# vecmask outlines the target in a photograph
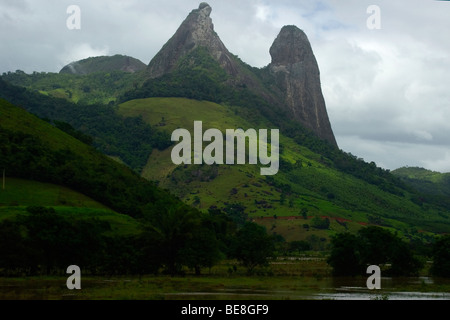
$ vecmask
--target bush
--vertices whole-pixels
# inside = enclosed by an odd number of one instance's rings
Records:
[[[311,246],[308,242],[304,241],[293,241],[289,243],[288,251],[291,253],[292,253],[311,250]]]

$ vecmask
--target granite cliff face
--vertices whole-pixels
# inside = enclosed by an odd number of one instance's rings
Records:
[[[214,30],[214,26],[210,17],[212,9],[207,3],[201,3],[198,9],[193,10],[183,22],[173,36],[163,47],[152,60],[147,68],[147,78],[154,79],[172,72],[180,67],[179,63],[183,57],[200,47],[204,48],[226,73],[228,77],[224,85],[239,89],[243,88],[261,97],[275,108],[279,108],[321,138],[336,146],[337,144],[328,117],[324,99],[321,90],[319,69],[310,44],[304,32],[294,26],[284,26],[270,49],[272,62],[257,75],[232,54],[228,50]]]
[[[277,86],[284,95],[285,105],[292,117],[314,132],[321,138],[326,140],[335,145],[337,145],[329,120],[321,88],[319,68],[311,47],[310,43],[305,33],[295,26],[284,26],[270,49],[272,61],[268,67],[270,72],[273,76]]]

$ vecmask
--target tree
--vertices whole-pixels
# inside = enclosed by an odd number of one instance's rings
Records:
[[[328,229],[330,225],[330,222],[328,218],[321,219],[319,216],[315,216],[312,220],[311,222],[311,226],[317,229]]]
[[[289,245],[288,249],[290,253],[294,253],[298,252],[311,250],[311,246],[307,241],[301,240],[299,241],[293,241],[289,243]]]
[[[248,216],[245,212],[245,206],[244,206],[240,203],[236,203],[232,204],[227,204],[227,205],[223,210],[239,227],[243,226],[246,223]]]
[[[32,206],[27,208],[29,215],[20,217],[18,221],[26,230],[26,238],[28,247],[36,254],[35,266],[41,265],[46,267],[46,273],[49,274],[53,271],[59,271],[74,263],[74,262],[85,270],[88,269],[94,270],[100,265],[105,242],[102,234],[110,229],[109,223],[95,219],[70,221],[62,215],[55,212],[54,208],[48,208],[36,206]]]
[[[193,205],[196,206],[200,205],[201,201],[200,197],[197,195],[195,196],[194,197]]]
[[[446,277],[450,277],[450,235],[445,235],[447,236],[442,237],[438,240],[437,240],[433,246],[433,264],[431,269],[431,273],[436,276]]]
[[[379,227],[371,226],[359,230],[358,235],[358,240],[360,245],[363,249],[361,253],[361,263],[369,265],[378,265],[387,262],[393,256],[393,252],[394,248],[398,245],[399,239],[393,234],[389,231]]]
[[[300,212],[302,216],[306,221],[308,217],[307,218],[308,209],[305,207],[303,207]]]
[[[219,242],[213,229],[209,228],[209,222],[204,218],[203,221],[198,225],[191,238],[188,239],[184,247],[181,251],[182,259],[187,266],[194,269],[196,275],[200,275],[202,267],[210,268],[220,260],[223,254],[220,250]]]
[[[248,221],[237,233],[234,245],[234,257],[238,259],[247,269],[248,273],[251,274],[257,266],[267,266],[267,257],[272,257],[274,254],[274,245],[272,237],[268,235],[265,228],[256,224]]]
[[[45,266],[46,274],[50,274],[53,269],[70,265],[71,254],[76,250],[72,239],[75,234],[71,226],[63,217],[57,214],[53,208],[49,208],[34,206],[26,208],[30,215],[21,217],[20,221],[27,229],[27,237],[30,241],[30,245],[39,256],[39,264]]]
[[[152,255],[159,259],[164,267],[166,272],[172,275],[181,273],[182,267],[185,263],[184,257],[187,256],[182,252],[186,250],[186,244],[191,242],[194,237],[194,233],[200,223],[200,214],[196,209],[188,207],[182,204],[177,205],[173,205],[165,211],[157,211],[148,217],[150,222],[146,225],[145,236],[151,249]]]
[[[358,239],[356,236],[349,233],[342,233],[334,236],[331,240],[331,245],[332,247],[330,255],[327,260],[328,264],[333,268],[333,274],[336,276],[352,276],[360,274],[363,272],[363,267],[361,263],[360,252],[358,243]]]
[[[29,270],[26,269],[33,269],[33,266],[37,265],[34,252],[28,245],[25,239],[21,233],[20,227],[16,222],[5,220],[0,223],[0,270],[3,269],[5,274],[13,272],[21,273]]]
[[[279,200],[281,205],[282,205],[284,204],[286,199],[286,195],[282,192],[280,195],[280,200]]]
[[[206,217],[208,226],[209,229],[214,230],[215,235],[219,243],[220,251],[228,257],[232,257],[233,243],[234,238],[237,232],[238,227],[236,223],[225,213],[216,207],[210,207],[208,210],[208,216]]]
[[[413,253],[409,247],[408,244],[402,241],[397,241],[397,242],[393,249],[391,259],[392,265],[388,273],[394,276],[414,276],[418,275],[418,271],[423,267],[423,263],[413,255]]]

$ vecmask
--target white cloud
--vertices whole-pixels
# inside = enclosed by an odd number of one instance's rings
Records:
[[[346,30],[336,30],[323,35],[323,39],[316,42],[316,53],[321,71],[323,89],[332,125],[340,147],[366,159],[376,160],[377,164],[391,169],[395,166],[412,165],[423,165],[435,170],[445,168],[450,171],[450,165],[445,166],[445,152],[450,149],[450,122],[450,94],[448,90],[450,61],[443,58],[450,42],[432,41],[433,34],[424,35],[417,27],[418,21],[409,20],[411,16],[405,15],[398,11],[396,23],[384,23],[382,30],[370,32],[360,25]],[[433,21],[436,31],[450,24],[446,20]],[[381,7],[385,18],[393,15],[384,3]],[[418,2],[416,10],[421,11],[424,4]],[[431,160],[443,158],[442,162]]]
[[[264,22],[267,21],[270,16],[271,12],[270,14],[271,10],[270,7],[265,5],[259,4],[255,6],[256,10],[255,17],[256,15],[256,18]]]
[[[414,130],[413,133],[417,138],[420,141],[432,141],[433,139],[433,135],[427,131],[423,130]]]
[[[337,138],[340,143],[340,147],[348,152],[351,150],[351,153],[368,162],[374,162],[381,167],[392,170],[405,166],[414,166],[423,167],[430,170],[444,172],[450,172],[450,148],[445,148],[423,142],[412,143],[402,142],[379,141],[361,138],[361,137],[348,135],[342,136],[337,135]]]

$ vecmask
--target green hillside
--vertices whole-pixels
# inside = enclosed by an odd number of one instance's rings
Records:
[[[122,166],[98,153],[92,148],[23,110],[14,106],[0,99],[0,144],[1,148],[0,171],[5,170],[5,178],[0,185],[0,222],[19,219],[30,215],[28,208],[33,207],[53,207],[56,213],[71,223],[97,221],[105,223],[109,226],[104,230],[104,234],[115,237],[132,236],[141,232],[141,225],[137,220],[127,215],[118,212],[125,208],[115,203],[114,199],[102,196],[94,190],[90,190],[89,175],[87,171],[83,174],[84,183],[79,185],[73,171],[71,179],[64,178],[60,179],[53,176],[58,165],[70,170],[70,167],[64,164],[64,159],[55,159],[55,155],[72,154],[82,155],[83,160],[78,159],[81,169],[83,165],[109,167],[117,173],[117,180],[133,178],[135,186],[145,182],[135,175],[126,167]],[[51,159],[60,163],[45,163]],[[96,178],[97,183],[101,183],[101,178]],[[45,156],[49,157],[46,161]]]
[[[86,104],[102,103],[103,104],[113,104],[119,96],[134,88],[140,75],[118,70],[105,72],[101,71],[85,74],[55,73],[35,72],[31,74],[27,74],[19,70],[18,71],[5,73],[1,76],[5,81],[51,97],[64,99],[75,103]]]
[[[75,103],[86,104],[102,103],[103,104],[112,104],[122,95],[137,86],[142,76],[142,71],[146,68],[145,64],[134,58],[121,55],[116,55],[111,57],[94,57],[75,62],[65,67],[58,73],[36,72],[28,74],[20,70],[4,73],[1,77],[6,81],[17,86],[24,87],[28,89],[51,97],[64,99]]]
[[[17,275],[60,274],[69,265],[76,263],[86,272],[106,274],[155,273],[161,268],[175,274],[185,265],[198,268],[211,265],[221,259],[224,245],[220,244],[214,229],[208,229],[215,220],[219,225],[222,218],[204,214],[184,204],[173,196],[137,174],[128,167],[113,160],[48,123],[0,98],[0,171],[2,175],[2,183],[0,191],[0,275]],[[205,243],[206,238],[208,246],[193,254],[186,255],[201,243]],[[224,238],[227,231],[221,231]]]
[[[66,187],[35,181],[31,181],[22,179],[8,178],[5,181],[5,188],[0,191],[0,206],[29,206],[33,205],[40,206],[64,206],[71,207],[107,209],[104,205],[78,192],[76,192]]]
[[[0,167],[6,171],[6,176],[39,181],[62,185],[82,193],[116,211],[133,216],[142,216],[143,207],[159,198],[177,202],[174,198],[170,196],[139,176],[124,165],[112,160],[99,152],[92,147],[82,143],[75,138],[61,131],[52,125],[13,105],[4,100],[0,99],[0,145],[2,145],[0,163]]]
[[[132,168],[146,180],[154,181],[158,186],[168,190],[189,205],[205,212],[212,208],[218,208],[239,221],[249,218],[265,226],[268,231],[281,235],[288,241],[308,239],[312,236],[327,241],[334,234],[345,231],[355,231],[366,225],[378,225],[395,230],[408,237],[421,239],[431,233],[442,233],[450,231],[448,210],[450,206],[441,196],[427,197],[414,187],[387,171],[345,152],[322,140],[244,86],[236,87],[228,85],[229,79],[216,61],[199,49],[180,61],[178,69],[160,78],[144,80],[140,74],[119,75],[115,83],[101,83],[102,73],[83,76],[76,85],[76,75],[42,75],[42,83],[58,83],[58,77],[67,77],[63,86],[76,88],[92,81],[92,87],[122,103],[116,106],[73,104],[14,86],[4,80],[35,90],[39,74],[25,75],[18,73],[4,75],[0,81],[0,95],[42,117],[69,122],[74,128],[92,136],[95,147],[103,153]],[[178,127],[192,131],[194,120],[203,122],[203,131],[209,128],[225,129],[280,129],[280,170],[276,176],[261,176],[257,165],[216,166],[201,165],[175,166],[171,160],[170,134]],[[112,178],[106,178],[103,185],[110,199],[108,203],[102,198],[105,193],[93,185],[93,198],[100,197],[102,203],[111,204],[114,197],[115,209],[131,215],[142,214],[143,208],[111,185]],[[264,71],[246,67],[253,78],[270,87]],[[130,187],[134,182],[119,181],[121,188]],[[42,137],[53,136],[54,132],[43,130]],[[75,154],[85,154],[85,151],[75,150]],[[78,162],[75,172],[81,172]],[[97,175],[92,171],[92,179]],[[10,129],[15,125],[12,120]]]
[[[97,144],[103,152],[138,170],[144,178],[158,182],[161,187],[166,188],[179,197],[186,203],[204,211],[211,207],[229,210],[236,204],[241,204],[245,208],[241,213],[254,219],[272,231],[285,236],[288,240],[303,239],[315,232],[327,239],[334,233],[349,230],[356,230],[367,224],[375,224],[393,228],[407,235],[416,230],[441,233],[448,231],[447,204],[437,199],[420,197],[415,191],[387,172],[330,146],[314,137],[308,132],[280,116],[275,120],[267,118],[257,107],[258,100],[250,94],[250,100],[243,100],[245,106],[225,104],[179,98],[157,98],[130,100],[118,106],[116,116],[113,108],[65,104],[35,93],[23,92],[3,82],[4,96],[10,97],[37,114],[70,122],[76,128],[93,135],[95,142],[100,137],[107,143]],[[171,147],[167,149],[170,133],[178,127],[192,129],[194,120],[203,120],[203,129],[216,128],[220,130],[242,128],[279,128],[281,133],[280,144],[282,148],[280,172],[274,177],[260,177],[258,166],[192,166],[187,168],[175,167],[170,158]],[[305,211],[309,220],[316,216],[332,219],[329,230],[312,228],[311,223],[298,219]],[[114,130],[116,136],[104,136],[113,133],[111,124],[123,122],[127,134]],[[155,136],[153,146],[162,145],[158,149],[148,146],[150,134]],[[142,129],[140,116],[152,129]],[[233,99],[237,102],[246,95],[242,93]],[[138,119],[132,121],[122,120],[122,115],[128,119]],[[16,126],[13,120],[9,127]],[[282,217],[297,217],[290,220]],[[102,120],[108,114],[108,121]],[[43,131],[43,135],[53,136]]]
[[[422,192],[431,195],[450,196],[450,173],[442,173],[429,170],[423,168],[415,167],[402,167],[391,172],[397,176],[401,179],[406,183],[410,184]]]
[[[78,140],[64,133],[55,127],[20,108],[13,105],[4,99],[0,99],[0,104],[1,128],[4,130],[8,130],[36,136],[45,142],[50,148],[61,149],[65,148],[70,149],[79,154],[94,154],[89,146],[83,144]],[[22,121],[18,121],[19,118]]]
[[[92,137],[92,144],[97,150],[126,164],[133,169],[138,170],[144,166],[147,161],[148,155],[153,148],[165,148],[170,145],[170,137],[162,135],[160,131],[145,124],[141,118],[124,118],[116,114],[114,108],[106,105],[73,103],[64,99],[50,97],[9,83],[0,78],[0,97],[49,122],[53,122],[56,126],[58,122],[66,122],[83,134]]]
[[[19,216],[29,215],[26,208],[32,206],[50,207],[55,208],[56,212],[72,221],[77,220],[82,220],[97,219],[105,222],[109,224],[111,228],[107,234],[114,235],[132,235],[140,232],[140,227],[138,222],[134,219],[128,216],[113,211],[102,204],[80,193],[63,186],[35,181],[12,178],[7,178],[5,181],[5,189],[0,189],[0,221],[7,219],[14,219]]]
[[[337,232],[357,230],[363,225],[374,224],[392,228],[408,234],[413,230],[433,232],[449,232],[448,215],[439,215],[440,211],[431,205],[420,205],[412,201],[416,194],[398,184],[395,193],[383,189],[378,185],[339,170],[334,163],[335,159],[329,159],[308,149],[285,135],[281,130],[280,144],[282,149],[280,172],[274,176],[261,176],[258,166],[247,165],[221,166],[194,165],[188,166],[175,166],[170,159],[171,148],[161,151],[154,149],[142,174],[145,178],[158,181],[160,186],[170,189],[187,203],[204,211],[212,206],[231,211],[238,204],[244,208],[243,213],[274,232],[281,234],[288,240],[304,239],[314,234],[326,238]],[[142,116],[145,121],[170,133],[177,128],[192,129],[195,120],[203,120],[203,130],[210,128],[217,128],[221,130],[237,128],[272,128],[264,118],[259,118],[248,121],[244,110],[210,102],[176,98],[149,98],[129,101],[120,105],[118,110],[119,114],[126,116]],[[331,219],[331,223],[328,231],[313,227],[313,216]],[[303,218],[302,212],[306,212],[307,220]]]
[[[69,179],[53,176],[59,165],[61,169],[60,173],[64,172],[62,167],[71,170],[69,163],[64,164],[64,159],[55,159],[56,156],[78,155],[82,157],[77,159],[81,169],[83,165],[106,168],[108,167],[116,173],[119,180],[135,180],[134,184],[145,183],[127,168],[115,162],[100,154],[91,147],[68,135],[46,122],[5,101],[0,99],[0,144],[2,148],[0,164],[1,171],[5,170],[5,178],[3,190],[3,178],[0,193],[0,220],[27,214],[26,208],[32,206],[53,207],[58,212],[71,219],[88,219],[97,218],[111,224],[111,229],[114,234],[136,234],[139,230],[139,223],[128,215],[117,212],[129,213],[124,206],[118,205],[113,198],[100,194],[108,190],[94,191],[89,182],[89,172],[80,173],[83,177],[76,178],[76,173],[72,172]],[[19,139],[16,145],[6,140],[8,136],[13,139]],[[78,183],[77,179],[83,179],[84,183]],[[96,178],[97,183],[101,183],[101,178]],[[107,170],[103,169],[104,174],[108,177]],[[57,161],[52,164],[46,161]],[[29,146],[34,149],[28,151]],[[126,186],[122,190],[126,193]],[[110,180],[114,177],[109,175]]]

